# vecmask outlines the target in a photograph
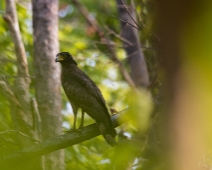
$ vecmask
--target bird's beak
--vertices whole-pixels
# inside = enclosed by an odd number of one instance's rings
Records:
[[[64,58],[62,55],[57,55],[55,61],[55,62],[59,62],[65,59]]]
[[[56,56],[55,62],[59,62],[59,58],[57,57]]]
[[[58,62],[58,57],[56,57],[55,62]]]

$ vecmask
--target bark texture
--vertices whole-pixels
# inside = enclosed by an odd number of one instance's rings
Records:
[[[132,80],[133,80],[136,87],[138,88],[142,87],[143,88],[147,88],[149,85],[149,76],[146,63],[139,39],[138,29],[134,28],[138,27],[136,20],[135,11],[133,7],[131,6],[129,7],[125,6],[123,1],[121,0],[117,0],[118,11],[121,24],[121,36],[128,41],[123,41],[126,53],[127,53],[129,65],[130,67]],[[132,26],[133,25],[135,25],[135,27]]]
[[[11,107],[11,118],[13,122],[15,130],[16,138],[17,143],[18,143],[20,148],[25,148],[30,146],[34,144],[36,140],[40,140],[39,134],[33,127],[33,121],[30,94],[29,95],[30,79],[31,78],[29,75],[28,66],[25,49],[21,34],[19,27],[15,1],[13,0],[6,0],[6,12],[4,16],[4,20],[6,21],[9,28],[10,34],[14,44],[16,59],[17,57],[17,74],[14,83],[12,87],[7,80],[3,78],[0,81],[0,90],[4,96],[8,99]],[[38,170],[42,170],[43,167],[41,158],[32,161],[18,168],[23,170],[27,169]]]
[[[41,122],[42,136],[43,140],[56,136],[62,133],[62,127],[61,102],[60,85],[61,87],[60,78],[60,69],[58,65],[54,61],[56,55],[59,51],[58,36],[58,0],[32,0],[33,10],[33,19],[34,41],[34,62],[36,81],[36,96],[38,104],[38,108],[41,116]],[[46,170],[50,170],[55,169],[60,170],[64,169],[64,155],[62,150],[46,155],[45,158],[45,162]]]
[[[11,0],[6,0],[6,12],[4,16],[4,20],[7,22],[15,48],[15,53],[17,60],[17,77],[14,82],[14,87],[10,88],[8,84],[2,80],[1,79],[2,83],[0,84],[5,86],[4,92],[5,90],[6,92],[5,98],[6,96],[10,102],[11,106],[11,118],[13,119],[15,126],[16,129],[32,137],[36,137],[34,132],[32,132],[32,119],[30,107],[30,103],[29,90],[30,80],[29,78],[27,58],[26,59],[25,48],[22,39],[19,27],[16,8],[15,1]],[[22,140],[23,139],[19,138],[20,142],[20,147],[25,147],[31,144],[33,144],[28,141]],[[12,98],[8,97],[10,96],[14,96]],[[23,77],[18,77],[18,76],[22,76]],[[12,113],[15,112],[15,114]],[[25,113],[22,112],[24,111]]]

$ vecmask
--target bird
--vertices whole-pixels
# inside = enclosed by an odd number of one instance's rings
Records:
[[[72,106],[74,114],[74,120],[73,129],[76,129],[76,125],[77,115],[78,109],[81,108],[82,114],[81,124],[80,127],[84,127],[83,126],[84,113],[87,113],[90,117],[94,119],[101,133],[109,145],[113,146],[117,144],[115,139],[116,135],[116,131],[113,126],[108,109],[107,109],[105,101],[100,90],[95,83],[91,80],[87,74],[80,69],[70,53],[68,52],[61,52],[56,55],[55,62],[60,62],[62,66],[61,76],[61,80],[63,88]]]

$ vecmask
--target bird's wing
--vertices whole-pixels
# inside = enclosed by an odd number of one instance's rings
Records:
[[[88,75],[81,70],[79,69],[77,73],[76,81],[86,89],[87,93],[89,93],[89,95],[93,97],[98,101],[99,101],[100,104],[107,109],[106,106],[106,104],[101,92],[94,82],[88,77]]]
[[[62,81],[64,89],[71,103],[75,103],[79,105],[78,106],[82,108],[82,106],[84,107],[88,107],[93,106],[94,107],[96,103],[92,103],[95,101],[99,103],[97,104],[102,106],[100,107],[105,110],[103,111],[109,115],[106,117],[110,117],[108,111],[106,107],[105,101],[99,89],[91,79],[81,70],[77,67],[76,68],[72,68],[71,70],[68,69],[63,71],[62,77]],[[90,108],[86,109],[88,110]]]

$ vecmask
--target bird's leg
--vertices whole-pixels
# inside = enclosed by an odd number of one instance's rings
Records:
[[[77,114],[74,114],[74,121],[72,130],[76,130],[76,124],[77,118]]]
[[[73,128],[71,129],[72,131],[78,129],[76,128],[77,116],[78,108],[74,106],[72,106],[74,114],[74,117]]]
[[[82,108],[81,112],[82,110],[81,114],[82,113],[81,121],[80,128],[83,128],[84,126],[84,115],[85,113]]]

